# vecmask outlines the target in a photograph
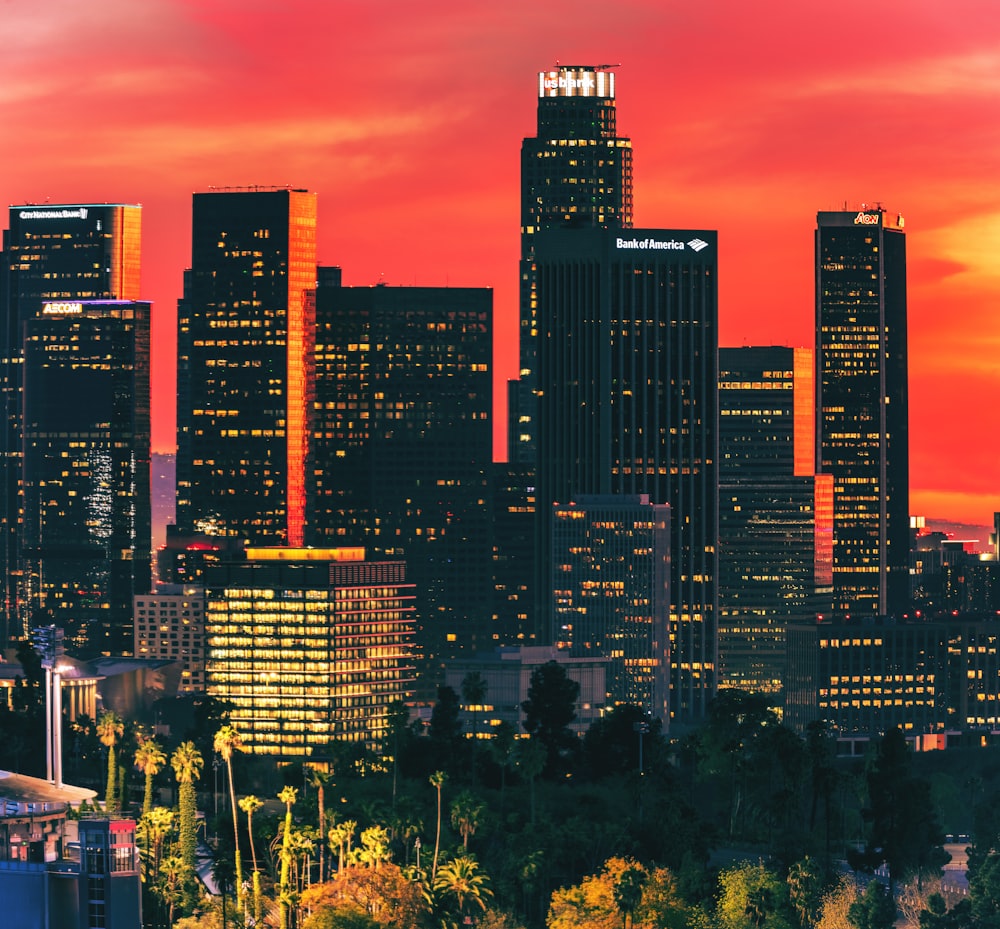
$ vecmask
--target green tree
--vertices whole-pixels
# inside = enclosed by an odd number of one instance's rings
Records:
[[[436,789],[437,795],[437,806],[435,846],[432,867],[432,873],[431,877],[432,881],[436,878],[440,844],[441,825],[442,813],[442,788],[447,779],[445,772],[439,770],[433,773],[429,779],[429,783]]]
[[[292,834],[292,809],[297,797],[297,790],[287,785],[278,795],[278,799],[285,804],[286,810],[280,859],[280,876],[279,891],[280,923],[281,929],[289,929],[291,896],[290,877]]]
[[[896,910],[892,894],[877,881],[873,880],[868,883],[864,892],[848,909],[848,917],[852,925],[858,929],[892,929],[896,916]]]
[[[517,742],[516,759],[516,764],[519,771],[529,782],[530,804],[530,822],[533,827],[536,819],[535,781],[542,773],[546,764],[547,754],[545,746],[533,739],[522,739]]]
[[[196,859],[196,802],[195,783],[200,777],[204,762],[201,754],[190,740],[180,744],[171,757],[171,762],[178,785],[179,837],[180,859],[184,869],[182,884],[185,909],[191,909],[197,898],[197,880],[195,875]]]
[[[487,901],[493,897],[487,877],[482,871],[476,859],[470,856],[460,856],[443,864],[433,880],[433,887],[436,893],[446,900],[452,902],[457,910],[457,919],[450,924],[456,928],[464,922],[466,904],[474,904],[482,910],[486,909]]]
[[[242,903],[243,889],[243,875],[238,827],[238,817],[233,774],[232,758],[235,751],[245,751],[242,738],[236,727],[230,724],[225,724],[215,734],[213,742],[214,751],[221,757],[226,764],[233,826],[234,846],[234,854],[237,900],[238,904]]]
[[[134,756],[135,765],[144,776],[144,797],[142,815],[148,816],[153,807],[153,779],[166,766],[166,757],[160,745],[152,738],[145,738],[140,740]]]
[[[613,896],[617,909],[622,915],[622,929],[627,929],[629,918],[634,922],[634,914],[642,899],[643,891],[647,876],[646,871],[639,866],[633,863],[622,872],[614,886]]]
[[[451,805],[451,821],[453,828],[457,830],[462,837],[463,849],[468,850],[468,843],[470,836],[474,835],[481,822],[485,809],[485,805],[469,791],[462,791]]]
[[[500,806],[502,812],[505,792],[507,772],[514,755],[516,744],[516,731],[512,725],[505,721],[501,721],[493,730],[493,737],[490,741],[490,752],[493,759],[500,768],[501,775]]]
[[[473,671],[466,674],[461,683],[461,690],[462,698],[471,715],[472,730],[471,735],[471,762],[470,766],[472,783],[476,783],[476,769],[478,742],[479,737],[478,726],[479,716],[487,694],[487,683],[480,672]]]
[[[762,863],[754,864],[746,862],[722,871],[719,876],[719,891],[716,910],[717,920],[721,929],[746,929],[750,926],[771,929],[788,929],[791,924],[784,915],[787,899],[787,891],[783,882],[775,872]]]
[[[576,718],[575,708],[579,695],[579,684],[568,677],[564,667],[553,660],[539,666],[532,672],[527,698],[522,704],[525,730],[545,747],[547,755],[545,773],[554,776],[564,773],[568,765],[569,756],[575,747],[576,741],[569,727]]]
[[[261,893],[260,878],[256,856],[253,831],[253,814],[263,806],[263,802],[254,795],[247,795],[238,801],[240,809],[247,815],[247,825],[251,851],[253,872],[252,877],[253,911],[255,923],[260,925],[261,915]]]
[[[811,927],[817,921],[822,904],[824,885],[821,870],[816,861],[807,855],[801,860],[790,867],[786,880],[790,903],[801,927]]]
[[[390,837],[387,829],[379,825],[373,825],[362,831],[360,838],[361,847],[359,851],[359,858],[361,862],[374,869],[378,869],[382,863],[388,861],[390,857]]]
[[[872,869],[885,861],[889,871],[889,892],[893,894],[896,883],[911,874],[919,879],[928,871],[938,871],[949,859],[942,847],[944,837],[934,810],[928,781],[913,774],[911,753],[900,728],[888,731],[878,745],[877,754],[866,775],[868,803],[863,815],[871,826],[865,852],[848,854],[852,867]]]
[[[317,802],[317,826],[319,838],[319,874],[321,882],[326,879],[326,856],[327,838],[325,800],[325,789],[333,783],[333,777],[331,773],[324,771],[313,765],[309,765],[307,769],[307,782],[316,790]]]
[[[858,899],[858,892],[856,882],[851,878],[843,875],[822,897],[818,920],[815,925],[815,929],[854,929],[848,917],[849,908]]]
[[[120,808],[120,798],[116,794],[117,772],[116,746],[124,733],[124,724],[122,720],[114,711],[109,709],[102,713],[97,725],[97,731],[101,742],[108,750],[107,765],[107,780],[105,798],[105,808],[110,812]]]

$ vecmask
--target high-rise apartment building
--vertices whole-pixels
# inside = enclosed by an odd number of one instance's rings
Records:
[[[223,535],[242,535],[253,544],[302,544],[307,506],[305,478],[309,448],[312,403],[316,268],[316,195],[306,191],[289,189],[218,190],[193,195],[192,267],[185,276],[185,292],[178,309],[177,518],[181,528]]]
[[[217,565],[207,569],[205,626],[207,650],[205,667],[208,694],[231,704],[230,719],[239,730],[250,753],[331,758],[330,745],[336,741],[360,743],[372,750],[384,749],[391,703],[411,696],[414,676],[413,587],[406,582],[405,565],[399,561],[367,561],[363,549],[304,549],[268,548],[247,550],[247,562]]]
[[[101,300],[139,300],[140,294],[141,210],[138,205],[106,204],[48,204],[11,206],[0,259],[0,489],[0,597],[3,609],[1,639],[24,635],[31,623],[21,581],[20,531],[23,505],[20,490],[22,471],[22,438],[21,433],[24,324],[41,313],[44,303]]]
[[[773,694],[781,690],[785,667],[787,622],[828,617],[832,608],[832,476],[815,474],[814,356],[811,349],[770,346],[719,349],[719,540],[718,624],[719,686]]]
[[[557,643],[578,658],[607,658],[605,703],[608,707],[624,704],[636,705],[655,718],[669,719],[669,564],[670,509],[665,505],[650,504],[648,496],[582,495],[571,503],[553,505],[552,591]]]
[[[902,217],[876,207],[856,211],[818,213],[815,243],[816,276],[817,400],[819,412],[818,449],[821,470],[834,478],[834,537],[833,560],[834,606],[837,616],[899,614],[907,609],[909,597],[909,567],[906,251]]]
[[[535,247],[538,281],[539,350],[538,509],[539,552],[551,552],[552,504],[573,502],[581,494],[647,495],[652,503],[670,505],[670,690],[671,718],[684,723],[701,717],[716,687],[716,582],[718,521],[717,418],[717,236],[715,232],[648,229],[612,230],[590,229],[540,231]],[[550,581],[547,558],[542,560],[542,591]],[[551,604],[539,602],[539,613],[551,616]]]
[[[537,364],[539,333],[535,247],[537,233],[545,229],[587,227],[615,228],[632,226],[632,151],[630,139],[618,136],[614,75],[609,66],[566,65],[538,75],[537,135],[523,139],[521,153],[521,246],[519,296],[519,337],[520,379],[509,386],[509,458],[512,463],[533,466],[536,458]]]
[[[492,291],[478,288],[345,287],[321,285],[317,293],[316,379],[314,457],[310,475],[311,516],[308,538],[315,545],[363,545],[375,557],[406,560],[408,580],[415,585],[420,645],[428,672],[446,656],[493,646],[491,605],[492,329]]]
[[[21,587],[32,625],[58,624],[78,653],[120,654],[132,648],[132,596],[149,591],[151,579],[150,454],[150,303],[135,301],[61,301],[44,303],[39,314],[25,320],[23,356],[22,470]]]

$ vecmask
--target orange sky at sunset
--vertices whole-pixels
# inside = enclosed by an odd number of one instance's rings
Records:
[[[5,0],[0,8],[0,197],[5,202],[137,202],[144,205],[143,294],[154,303],[154,447],[167,451],[173,444],[175,306],[190,253],[191,193],[211,186],[291,184],[319,192],[319,258],[343,266],[345,283],[492,286],[496,294],[496,392],[515,373],[520,140],[534,133],[536,72],[556,65],[618,63],[619,131],[634,141],[636,225],[719,229],[721,344],[813,344],[812,240],[816,211],[879,201],[906,218],[909,277],[911,513],[984,525],[1000,507],[1000,7],[996,0],[846,0],[829,6],[785,0],[753,4],[716,0],[577,0],[571,3],[481,0],[331,0],[139,0]]]

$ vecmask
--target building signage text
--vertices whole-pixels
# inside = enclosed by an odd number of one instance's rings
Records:
[[[88,215],[88,208],[84,207],[69,209],[23,210],[19,212],[19,218],[23,220],[32,219],[86,219]]]

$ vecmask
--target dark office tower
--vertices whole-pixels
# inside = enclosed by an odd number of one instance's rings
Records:
[[[27,626],[26,604],[20,592],[19,531],[22,508],[20,496],[23,352],[24,324],[39,314],[46,301],[136,300],[140,297],[141,207],[134,205],[46,204],[10,207],[8,229],[4,232],[0,277],[0,505],[0,594],[3,610],[0,638],[23,636]]]
[[[632,152],[630,139],[618,137],[616,122],[615,75],[607,66],[566,66],[538,74],[537,136],[523,139],[521,154],[521,247],[519,300],[520,381],[510,384],[509,410],[510,456],[511,463],[534,465],[536,456],[536,370],[539,332],[536,289],[535,236],[544,229],[586,227],[618,228],[632,226]]]
[[[648,495],[651,503],[671,506],[670,696],[672,720],[684,723],[701,717],[714,692],[716,659],[717,476],[717,234],[707,231],[578,229],[540,232],[536,244],[540,336],[538,359],[539,406],[538,511],[550,515],[554,503],[571,503],[581,494]],[[539,552],[551,552],[551,519],[538,519]],[[539,615],[551,615],[551,605],[539,603]]]
[[[434,677],[442,657],[491,646],[491,528],[490,524],[492,293],[489,289],[320,286],[317,295],[315,459],[310,473],[314,520],[310,521],[309,541],[315,545],[363,545],[375,558],[404,559],[417,596],[418,645],[424,655],[424,680]]]
[[[552,588],[559,646],[569,649],[574,658],[607,658],[605,705],[632,704],[657,719],[669,720],[669,506],[650,504],[648,496],[580,495],[574,502],[553,506]]]
[[[906,257],[902,217],[890,215],[880,207],[858,211],[818,213],[816,236],[817,401],[820,414],[818,441],[820,469],[834,478],[834,537],[833,560],[834,608],[837,615],[893,615],[907,610],[909,594],[908,438]]]
[[[22,585],[33,625],[58,624],[80,654],[119,654],[132,650],[132,596],[149,592],[151,551],[150,500],[150,304],[142,302],[106,301],[60,301],[43,304],[40,314],[25,321],[23,392],[23,521],[21,535]]]
[[[316,266],[316,195],[302,190],[259,188],[194,194],[192,267],[185,277],[185,292],[178,311],[178,393],[177,518],[181,528],[221,535],[241,535],[253,544],[303,544],[306,508],[305,472],[309,449],[313,380]]]
[[[781,690],[786,663],[786,623],[828,617],[832,607],[832,476],[815,474],[814,356],[812,350],[772,346],[719,349],[719,535],[718,630],[719,686],[775,694]]]

